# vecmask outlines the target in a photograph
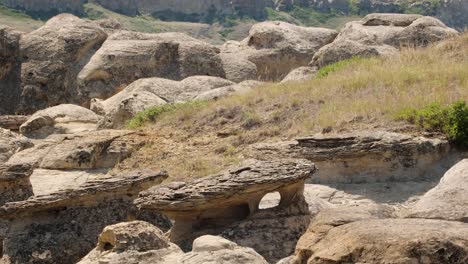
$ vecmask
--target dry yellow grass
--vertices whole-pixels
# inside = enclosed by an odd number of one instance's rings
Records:
[[[321,132],[325,128],[330,128],[334,131],[375,128],[392,130],[400,124],[394,119],[405,108],[421,108],[436,102],[443,104],[448,104],[458,100],[468,101],[468,34],[464,34],[458,38],[446,41],[425,49],[406,49],[398,56],[387,58],[377,58],[353,60],[344,67],[338,67],[325,77],[305,82],[294,82],[282,84],[267,84],[246,94],[179,108],[174,111],[162,114],[155,123],[146,125],[143,129],[153,144],[146,147],[122,164],[120,168],[149,167],[167,169],[174,179],[204,176],[243,159],[243,151],[248,145],[258,142],[292,138]]]

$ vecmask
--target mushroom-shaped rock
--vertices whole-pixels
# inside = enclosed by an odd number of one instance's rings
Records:
[[[340,60],[348,59],[354,57],[387,56],[395,54],[403,46],[417,47],[426,46],[431,43],[452,37],[457,35],[457,31],[446,26],[442,22],[435,18],[408,14],[369,14],[360,21],[355,21],[347,23],[333,42],[320,49],[314,56],[310,64],[315,66],[322,67]]]
[[[11,202],[0,207],[0,219],[8,219],[10,223],[10,228],[3,241],[3,256],[0,263],[57,263],[70,264],[75,263],[83,257],[94,247],[100,233],[105,226],[137,218],[137,210],[133,204],[133,200],[139,192],[160,183],[167,178],[167,174],[163,172],[143,171],[138,171],[117,175],[104,177],[100,179],[90,181],[70,189],[63,190],[45,195],[35,196],[23,201]],[[124,242],[122,240],[118,247],[125,248]],[[145,244],[149,240],[142,238],[141,244]]]
[[[8,27],[0,25],[0,84],[1,82],[0,89],[0,115],[5,114],[14,114],[16,111],[19,103],[21,92],[20,88],[21,72],[20,50],[20,46],[19,42],[22,34]]]
[[[447,220],[460,221],[468,223],[468,159],[464,159],[458,163],[448,171],[444,175],[437,186],[429,191],[415,204],[410,209],[410,211],[407,217],[416,218],[442,219]]]
[[[432,138],[382,131],[357,131],[352,133],[336,134],[320,134],[305,138],[300,138],[295,141],[272,143],[261,143],[253,146],[252,157],[260,159],[279,158],[298,158],[312,160],[320,169],[311,182],[316,183],[371,183],[393,181],[408,181],[431,180],[440,178],[446,170],[452,166],[459,156],[456,151],[451,151],[449,141],[442,139]]]
[[[22,65],[21,77],[22,81],[21,87],[22,91],[21,100],[18,111],[29,114],[41,109],[51,106],[63,103],[72,103],[81,104],[85,102],[85,98],[80,97],[77,93],[77,75],[90,58],[107,38],[107,34],[103,31],[101,27],[90,21],[84,20],[69,14],[62,14],[52,18],[42,27],[30,33],[24,35],[21,39],[21,54],[24,59]]]
[[[100,117],[90,110],[80,106],[71,104],[63,104],[61,105],[55,106],[39,111],[34,114],[24,123],[20,127],[20,132],[26,136],[36,138],[44,138],[52,134],[72,134],[85,131],[93,131],[97,129],[97,124],[100,118]]]
[[[115,94],[137,79],[152,77],[158,77],[176,80],[181,80],[192,75],[205,75],[223,77],[225,76],[219,56],[219,49],[211,45],[195,39],[181,33],[172,33],[150,34],[122,31],[111,36],[94,55],[78,76],[79,86],[79,91],[84,98],[98,98],[105,99]]]

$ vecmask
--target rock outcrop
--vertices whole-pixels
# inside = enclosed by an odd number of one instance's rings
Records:
[[[52,134],[72,134],[80,132],[97,130],[97,124],[100,118],[97,114],[90,110],[73,104],[64,104],[41,110],[35,113],[24,123],[20,126],[20,131],[23,135],[34,138],[44,138]]]
[[[314,78],[317,71],[317,68],[303,66],[305,67],[300,67],[295,69],[288,73],[286,77],[285,76],[281,82],[282,83],[293,81],[303,81],[310,80]]]
[[[120,92],[106,100],[93,99],[91,105],[91,109],[97,113],[104,115],[103,119],[100,123],[100,127],[111,128],[119,128],[123,126],[127,120],[131,119],[136,114],[154,106],[162,105],[168,103],[173,103],[182,102],[194,99],[198,94],[221,87],[229,86],[235,83],[218,77],[206,76],[192,76],[180,81],[174,81],[166,79],[156,78],[148,78],[137,80]]]
[[[158,186],[141,193],[135,204],[141,209],[159,211],[175,221],[170,234],[170,240],[183,248],[187,249],[195,237],[206,234],[222,234],[240,245],[252,247],[271,262],[292,254],[295,242],[308,225],[310,214],[303,195],[304,181],[312,175],[316,168],[312,163],[302,160],[261,161],[249,160],[241,167],[230,170],[220,174],[199,179],[193,182],[177,182],[162,186]],[[266,194],[275,191],[280,192],[281,198],[278,207],[263,210],[259,208],[259,203]],[[252,229],[265,234],[272,233],[282,242],[278,245],[265,245],[260,237],[256,236]],[[273,215],[277,218],[272,220]]]
[[[94,246],[100,233],[105,226],[136,218],[138,213],[132,202],[139,192],[159,183],[168,177],[166,173],[146,172],[134,172],[123,175],[117,175],[87,182],[74,188],[40,196],[34,196],[26,200],[8,203],[0,207],[0,218],[10,220],[9,229],[3,241],[3,256],[0,262],[5,263],[75,263],[88,253]]]
[[[429,191],[411,208],[407,217],[416,218],[438,219],[458,221],[468,223],[468,159],[464,159],[451,168],[442,178],[437,186]]]
[[[206,91],[198,95],[195,99],[200,100],[210,100],[217,99],[235,94],[241,94],[246,93],[257,87],[258,87],[265,83],[259,81],[251,80],[246,80],[248,81],[243,81],[237,84],[235,84],[227,86]]]
[[[8,129],[9,130],[18,132],[21,125],[28,120],[29,116],[19,115],[0,115],[0,128]]]
[[[79,262],[79,264],[96,264],[104,262],[118,264],[136,263],[147,264],[151,263],[155,264],[174,263],[188,264],[209,263],[242,264],[265,264],[267,263],[263,258],[250,248],[241,247],[234,243],[220,237],[206,235],[198,238],[193,243],[193,250],[185,254],[178,246],[170,242],[159,229],[148,223],[140,221],[134,221],[132,222],[122,223],[106,227],[99,237],[98,246]]]
[[[333,42],[320,49],[314,56],[310,64],[315,66],[322,67],[338,61],[355,57],[386,56],[393,55],[402,47],[417,47],[426,46],[431,43],[452,37],[457,35],[457,31],[446,26],[442,22],[435,18],[417,15],[397,14],[369,14],[360,21],[356,21],[347,23]]]
[[[0,128],[0,165],[8,161],[11,156],[20,151],[29,148],[33,146],[33,144],[30,140],[9,130]]]
[[[226,43],[222,48],[222,55],[223,63],[226,67],[225,71],[239,80],[239,76],[249,77],[254,72],[250,70],[246,74],[240,71],[252,68],[251,63],[255,64],[257,78],[261,80],[266,80],[275,81],[283,79],[290,71],[296,68],[307,65],[312,57],[321,47],[332,42],[338,33],[333,30],[321,28],[303,27],[284,22],[274,21],[272,22],[264,22],[256,24],[252,27],[247,38],[240,43],[230,42]],[[246,65],[244,69],[238,65],[242,64]]]
[[[0,102],[0,115],[7,114],[14,114],[16,107],[19,102],[21,92],[19,88],[21,79],[21,62],[19,54],[20,54],[20,43],[21,33],[5,26],[0,26],[0,95],[1,93]]]
[[[253,157],[263,159],[284,157],[289,158],[303,158],[313,161],[320,169],[313,179],[312,183],[370,183],[375,182],[433,180],[441,177],[445,171],[460,159],[460,155],[451,150],[449,143],[445,140],[421,137],[389,132],[377,131],[363,131],[353,133],[336,135],[330,134],[319,135],[312,137],[298,139],[292,142],[268,143],[257,144],[253,148]]]
[[[136,80],[151,77],[158,77],[175,80],[181,80],[189,76],[200,75],[223,77],[225,76],[219,56],[219,49],[211,45],[195,39],[181,33],[148,34],[122,31],[109,37],[81,71],[78,76],[80,94],[88,100],[95,98],[105,99],[115,94]]]
[[[29,114],[41,109],[63,103],[83,104],[85,100],[77,95],[77,77],[82,68],[88,61],[91,55],[97,50],[108,36],[99,26],[90,21],[86,21],[69,14],[62,14],[52,18],[42,27],[30,33],[24,35],[21,39],[21,55],[23,60],[21,72],[21,101],[15,111]]]
[[[32,173],[32,166],[25,164],[15,165],[11,166],[5,165],[0,165],[0,189],[1,193],[0,200],[0,205],[10,202],[24,200],[28,198],[33,195],[32,185],[29,180],[29,178]]]

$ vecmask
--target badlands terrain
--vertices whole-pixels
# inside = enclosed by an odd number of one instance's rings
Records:
[[[292,264],[369,263],[431,263],[464,264],[468,262],[468,34],[445,25],[437,18],[415,14],[372,13],[336,29],[303,26],[281,21],[254,22],[245,38],[214,44],[180,32],[149,33],[128,30],[118,20],[91,20],[68,14],[55,15],[35,30],[24,32],[0,25],[0,264],[44,263],[82,264],[121,263],[222,263],[231,264],[264,263]]]

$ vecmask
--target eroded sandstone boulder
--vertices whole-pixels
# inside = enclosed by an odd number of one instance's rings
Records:
[[[448,171],[444,175],[437,186],[429,191],[411,208],[407,217],[416,218],[421,218],[438,219],[458,221],[468,223],[468,159],[464,159],[458,163]]]
[[[0,165],[0,206],[6,203],[16,201],[24,200],[28,198],[33,195],[32,185],[31,184],[29,178],[33,171],[31,166],[27,164],[23,164],[21,165],[15,165],[11,166],[5,165]]]
[[[5,26],[0,26],[0,95],[1,93],[0,102],[0,115],[7,114],[13,114],[16,112],[17,106],[20,100],[21,91],[20,88],[21,74],[20,43],[21,33]]]
[[[11,156],[18,152],[33,146],[33,143],[28,139],[7,129],[0,128],[0,165],[8,161]]]
[[[177,182],[162,186],[158,186],[141,193],[135,204],[141,209],[159,211],[175,221],[174,226],[171,230],[170,237],[171,241],[188,250],[195,237],[207,234],[221,235],[243,246],[252,247],[269,261],[275,261],[289,255],[293,252],[295,242],[309,224],[310,212],[303,196],[304,181],[314,173],[315,168],[312,163],[302,160],[283,160],[263,161],[250,160],[240,167],[215,175],[190,182]],[[268,193],[276,191],[280,193],[281,199],[277,207],[266,209],[260,209],[259,204],[262,198]],[[283,243],[267,245],[260,239],[275,233],[276,238]]]
[[[71,104],[60,104],[62,105],[55,106],[36,112],[24,123],[20,127],[20,131],[23,135],[34,138],[44,138],[52,134],[72,134],[85,131],[92,131],[97,130],[97,124],[100,118],[99,116],[92,111],[83,107]]]
[[[293,81],[303,81],[310,80],[314,78],[318,68],[312,67],[303,66],[295,69],[290,72],[285,76],[281,82],[282,83]]]
[[[21,102],[16,111],[29,114],[41,109],[63,103],[70,103],[81,104],[85,102],[84,98],[78,96],[76,82],[78,74],[89,59],[105,40],[108,36],[99,26],[92,22],[84,20],[69,14],[62,14],[52,18],[42,27],[30,33],[24,35],[21,40],[21,55],[23,60],[21,72]]]
[[[320,49],[314,56],[310,64],[315,66],[322,67],[338,61],[355,57],[388,56],[396,54],[398,50],[404,47],[423,47],[435,42],[452,37],[458,34],[457,31],[446,26],[442,22],[435,18],[408,14],[369,14],[360,21],[355,21],[347,23],[333,42]]]
[[[136,80],[151,77],[158,77],[175,80],[181,80],[192,75],[203,75],[223,77],[225,76],[219,56],[219,49],[211,45],[198,40],[181,33],[172,33],[150,34],[122,31],[110,36],[79,74],[78,78],[81,96],[88,99],[97,98],[105,99],[115,94]]]
[[[457,264],[465,263],[468,257],[468,224],[450,221],[419,219],[372,219],[358,221],[331,228],[322,239],[309,244],[309,254],[302,263],[341,263],[345,262],[358,263],[410,263],[415,262]]]
[[[34,196],[26,200],[7,203],[0,208],[0,219],[9,219],[9,230],[3,240],[3,256],[0,262],[5,263],[76,263],[94,247],[100,233],[105,226],[138,218],[138,210],[134,207],[132,202],[139,192],[159,183],[168,177],[166,173],[143,171],[104,177],[100,179],[92,180],[71,189],[62,190],[45,195]],[[152,222],[157,225],[156,221]]]
[[[339,134],[320,134],[311,137],[301,138],[291,142],[269,143],[261,143],[254,146],[252,156],[261,159],[285,157],[290,158],[303,158],[313,161],[320,169],[311,182],[316,183],[364,183],[396,181],[419,181],[439,179],[447,169],[459,160],[461,155],[452,149],[447,141],[443,139],[422,137],[383,131],[358,131],[353,133]]]
[[[176,81],[159,78],[150,78],[140,79],[134,82],[117,94],[106,100],[93,99],[91,105],[91,109],[97,113],[105,115],[99,126],[106,128],[121,128],[130,119],[138,113],[154,106],[163,105],[167,103],[176,103],[191,100],[201,93],[225,86],[233,85],[234,83],[219,77],[205,76],[192,76],[180,81]]]

